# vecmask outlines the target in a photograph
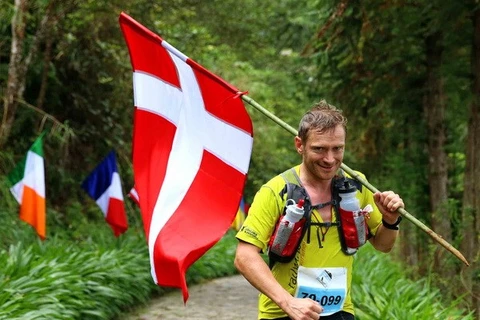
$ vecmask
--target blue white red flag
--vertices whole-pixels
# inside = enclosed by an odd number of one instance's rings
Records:
[[[82,188],[87,192],[90,197],[94,199],[103,212],[106,221],[111,227],[116,237],[125,232],[128,228],[127,220],[123,198],[123,194],[121,182],[117,167],[115,152],[112,150],[107,156],[92,172],[82,183]]]
[[[119,18],[120,25],[128,47],[133,70],[133,83],[134,95],[133,160],[134,180],[149,249],[152,277],[157,285],[181,288],[185,303],[189,297],[185,276],[186,270],[227,232],[238,210],[248,172],[253,141],[251,120],[243,104],[240,91],[184,55],[161,38],[122,12]]]

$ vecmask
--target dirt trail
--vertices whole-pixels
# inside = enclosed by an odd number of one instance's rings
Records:
[[[233,276],[216,279],[202,284],[194,285],[188,288],[190,296],[185,306],[183,300],[180,290],[172,292],[168,294],[153,300],[146,306],[122,318],[122,320],[155,320],[159,319],[164,320],[192,319],[203,320],[207,319],[226,320],[252,320],[257,319],[257,309],[258,291],[254,288],[240,275]]]

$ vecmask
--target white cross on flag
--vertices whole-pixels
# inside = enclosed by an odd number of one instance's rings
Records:
[[[119,18],[120,25],[129,50],[133,71],[134,102],[135,106],[133,136],[133,164],[135,188],[137,192],[149,249],[152,277],[158,285],[182,288],[184,303],[189,298],[185,276],[186,270],[224,235],[229,228],[237,213],[247,176],[253,141],[252,122],[243,104],[239,90],[194,62],[158,36],[122,12]]]

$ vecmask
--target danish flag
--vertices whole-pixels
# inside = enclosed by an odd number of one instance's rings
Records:
[[[119,21],[129,52],[133,69],[134,111],[133,145],[132,149],[135,189],[137,193],[149,250],[152,278],[158,285],[182,288],[184,303],[189,298],[185,276],[186,270],[225,234],[235,217],[241,200],[249,166],[253,140],[252,122],[243,104],[241,97],[242,93],[237,89],[184,55],[161,38],[122,12]]]

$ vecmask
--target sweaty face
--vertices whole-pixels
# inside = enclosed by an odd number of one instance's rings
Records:
[[[316,180],[328,180],[332,179],[339,168],[343,160],[345,143],[345,129],[340,125],[331,130],[321,133],[317,131],[312,131],[308,133],[307,140],[302,146],[303,163],[310,177]]]

